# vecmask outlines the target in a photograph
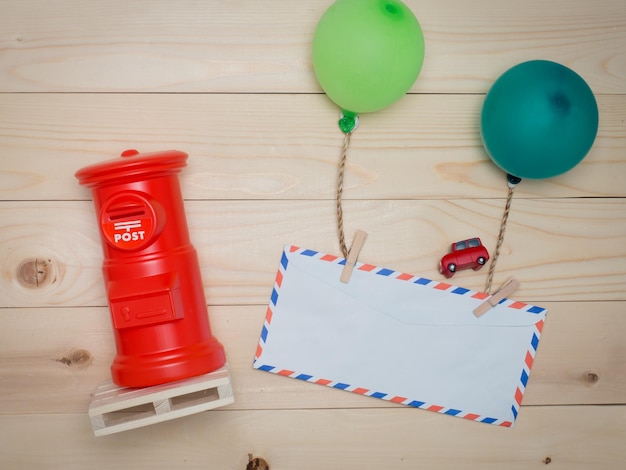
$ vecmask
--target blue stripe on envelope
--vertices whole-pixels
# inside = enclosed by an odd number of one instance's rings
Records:
[[[383,276],[389,276],[395,272],[395,271],[389,269],[383,268],[375,273]]]
[[[529,376],[525,370],[523,370],[522,373],[522,375],[520,379],[521,383],[526,387],[529,379]]]
[[[537,314],[543,313],[545,309],[540,307],[534,306],[526,310],[530,313]]]
[[[532,347],[536,350],[538,346],[539,341],[539,337],[535,334],[534,333],[531,342]]]

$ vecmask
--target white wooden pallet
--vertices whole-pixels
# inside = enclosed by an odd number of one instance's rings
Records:
[[[234,403],[234,399],[228,366],[227,364],[211,373],[183,380],[145,388],[126,388],[117,386],[110,381],[102,384],[97,388],[89,408],[89,415],[95,436],[107,435],[182,417]]]

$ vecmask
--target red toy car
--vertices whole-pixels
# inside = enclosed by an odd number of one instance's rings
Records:
[[[479,238],[472,238],[470,239],[452,243],[450,252],[442,257],[439,268],[440,273],[447,278],[452,277],[457,270],[467,269],[471,268],[478,271],[489,259],[489,255],[487,250],[482,244]]]

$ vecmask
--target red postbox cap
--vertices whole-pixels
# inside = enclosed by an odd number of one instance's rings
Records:
[[[123,181],[133,181],[139,179],[151,178],[169,174],[179,171],[185,166],[188,156],[185,152],[174,150],[142,153],[132,149],[122,152],[121,158],[114,159],[84,167],[74,174],[82,185],[89,187],[106,185],[110,183],[118,184]]]

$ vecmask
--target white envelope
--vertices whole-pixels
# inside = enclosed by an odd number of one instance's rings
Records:
[[[358,262],[348,283],[339,282],[346,259],[288,245],[282,256],[254,362],[254,368],[331,387],[466,419],[503,426],[512,426],[518,414],[538,345],[546,313],[544,308],[506,299],[478,319],[472,309],[484,302],[488,295],[449,284]]]

